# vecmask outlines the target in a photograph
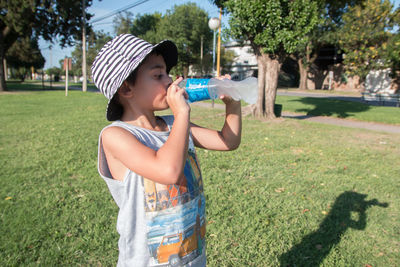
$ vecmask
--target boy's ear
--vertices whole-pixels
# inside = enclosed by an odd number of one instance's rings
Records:
[[[133,90],[127,81],[124,81],[122,85],[118,91],[119,95],[123,97],[129,97],[133,96]]]

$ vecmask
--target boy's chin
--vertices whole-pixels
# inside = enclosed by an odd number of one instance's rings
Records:
[[[156,107],[155,111],[161,111],[169,109],[169,105],[167,104],[164,105]]]

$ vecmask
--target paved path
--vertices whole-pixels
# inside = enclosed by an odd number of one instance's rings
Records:
[[[400,126],[380,123],[370,122],[357,121],[349,119],[344,119],[322,116],[309,116],[302,114],[295,113],[289,112],[282,112],[282,117],[284,118],[297,119],[315,122],[333,125],[348,127],[355,128],[364,129],[381,132],[392,133],[396,133],[400,134]],[[192,103],[192,105],[210,108],[212,107],[210,103],[204,102],[195,102],[197,103]],[[214,104],[214,108],[220,109],[224,109],[226,107],[222,104]],[[246,108],[243,109],[246,110]]]
[[[369,122],[357,121],[349,119],[344,119],[322,116],[310,116],[299,114],[287,112],[283,112],[282,117],[287,118],[297,119],[315,122],[334,125],[342,126],[347,127],[364,129],[382,132],[392,133],[396,133],[400,134],[400,126],[380,123],[373,122]]]
[[[341,95],[337,94],[321,93],[307,92],[301,91],[299,92],[286,90],[284,89],[278,89],[277,92],[278,95],[287,96],[309,97],[318,98],[336,99],[339,100],[357,102],[375,106],[383,106],[381,102],[377,101],[369,101],[367,102],[363,100],[361,96],[357,96]],[[396,103],[394,102],[384,102],[384,106],[389,106],[396,107]]]

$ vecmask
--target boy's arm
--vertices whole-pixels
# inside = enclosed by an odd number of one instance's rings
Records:
[[[235,101],[230,96],[221,96],[222,101],[226,104],[226,113],[225,122],[223,127],[221,131],[212,130],[207,128],[204,128],[195,124],[191,123],[191,131],[193,139],[195,146],[211,150],[227,151],[236,149],[240,145],[241,139],[242,118],[241,117],[241,105],[240,101]]]
[[[106,155],[122,163],[125,167],[146,178],[162,184],[174,184],[178,182],[179,178],[183,172],[188,148],[189,122],[190,108],[186,102],[184,97],[185,91],[176,85],[183,79],[177,79],[169,88],[167,94],[167,101],[175,117],[172,129],[169,137],[162,147],[156,151],[144,145],[128,131],[118,127],[111,127],[106,129],[102,135],[102,142]]]

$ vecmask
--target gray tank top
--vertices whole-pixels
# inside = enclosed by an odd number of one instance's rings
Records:
[[[189,137],[189,147],[183,175],[177,184],[165,185],[157,183],[138,175],[131,170],[127,170],[123,181],[113,179],[109,169],[102,145],[101,136],[104,129],[113,126],[120,127],[130,132],[143,144],[157,151],[167,140],[174,120],[173,116],[163,116],[163,120],[167,123],[169,130],[165,132],[153,131],[128,124],[121,121],[116,121],[103,129],[99,136],[98,168],[99,174],[106,182],[111,194],[119,208],[117,223],[117,230],[120,236],[118,243],[119,251],[118,266],[197,266],[206,266],[205,241],[205,199],[203,191],[203,183],[201,173],[191,135]]]

